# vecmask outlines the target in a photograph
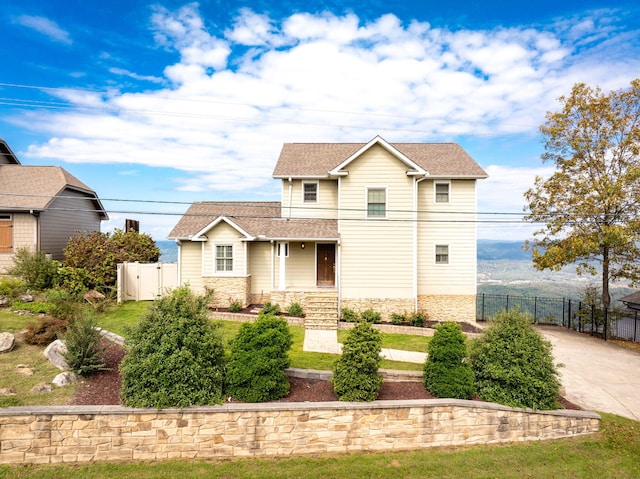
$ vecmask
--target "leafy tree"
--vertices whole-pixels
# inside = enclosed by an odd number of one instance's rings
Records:
[[[526,244],[533,252],[533,261],[536,268],[557,270],[566,265],[578,262],[578,273],[598,274],[593,262],[599,262],[602,267],[602,302],[607,309],[610,305],[609,283],[619,279],[627,279],[636,284],[640,281],[640,263],[636,262],[640,253],[640,79],[635,79],[629,88],[604,94],[599,88],[591,88],[584,84],[576,84],[568,97],[560,97],[561,111],[547,113],[546,122],[540,129],[545,139],[545,152],[542,156],[543,161],[555,163],[556,171],[549,179],[536,178],[534,187],[524,193],[530,212],[526,220],[545,224],[535,235],[536,239]]]
[[[173,291],[171,295],[156,301],[131,332],[128,343],[128,352],[121,363],[122,386],[121,395],[125,404],[132,407],[153,407],[158,408],[216,404],[224,402],[224,355],[222,338],[217,326],[208,319],[206,306],[209,298],[195,295],[185,286]]]
[[[245,402],[263,402],[281,398],[289,394],[290,386],[285,370],[289,367],[290,363],[288,352],[292,344],[292,337],[285,319],[272,315],[266,315],[261,312],[258,318],[254,323],[244,323],[231,343],[231,351],[227,369],[226,383],[227,387],[226,391],[228,395]]]
[[[351,330],[344,344],[342,354],[335,364],[331,381],[336,395],[340,401],[372,401],[376,399],[382,383],[382,377],[377,373],[382,360],[380,356],[382,341],[380,333],[367,322],[361,321]]]
[[[150,236],[133,231],[125,232],[117,228],[113,233],[92,232],[79,234],[71,237],[65,251],[65,278],[72,278],[73,289],[78,290],[78,281],[82,281],[87,289],[97,288],[108,289],[116,285],[117,263],[130,262],[156,262],[160,255],[160,250]],[[73,268],[81,269],[74,274]]]
[[[426,389],[436,397],[467,399],[472,398],[474,391],[474,376],[467,355],[467,348],[460,324],[449,322],[437,326],[435,334],[429,344],[427,357],[424,367],[424,381]]]
[[[471,342],[470,356],[477,394],[483,400],[515,407],[527,407],[535,409],[554,409],[559,406],[557,401],[560,385],[557,370],[553,362],[551,343],[544,339],[542,335],[531,326],[531,315],[515,310],[499,312],[484,331],[481,337]]]

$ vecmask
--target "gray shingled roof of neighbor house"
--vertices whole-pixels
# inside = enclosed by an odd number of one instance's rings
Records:
[[[0,165],[0,209],[5,211],[12,210],[45,210],[57,195],[61,195],[65,189],[71,189],[82,193],[96,202],[100,214],[107,215],[95,192],[82,182],[59,166]]]
[[[273,177],[278,178],[294,177],[298,178],[311,177],[324,178],[329,176],[329,172],[338,166],[359,150],[364,147],[367,143],[285,143],[273,172]],[[461,146],[455,143],[390,143],[392,147],[426,171],[428,177],[465,178],[474,179],[487,178],[487,173],[468,154]]]
[[[197,239],[195,236],[220,217],[224,217],[255,239],[298,239],[302,240],[323,239],[338,239],[338,229],[336,220],[289,218],[281,218],[281,202],[222,202],[197,202],[192,204],[169,234],[168,239]]]

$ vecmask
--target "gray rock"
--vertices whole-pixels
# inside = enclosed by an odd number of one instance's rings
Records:
[[[18,299],[22,302],[33,302],[33,296],[29,294],[22,294],[18,296]]]
[[[35,373],[34,372],[32,368],[25,364],[18,364],[16,367],[16,371],[20,374],[24,376],[31,376]]]
[[[0,306],[6,306],[10,301],[8,297],[0,297]]]
[[[55,366],[60,369],[64,371],[69,370],[69,366],[63,356],[67,351],[64,341],[58,339],[48,345],[44,352],[45,357]]]
[[[15,343],[15,337],[12,333],[4,332],[0,334],[0,353],[4,353],[9,352],[14,349]]]
[[[48,384],[42,383],[35,386],[31,389],[31,392],[36,393],[48,393],[52,392],[53,388],[52,388],[51,384]]]
[[[0,388],[0,396],[13,396],[17,394],[13,389],[9,388]]]
[[[59,374],[52,380],[53,385],[60,387],[71,385],[77,383],[80,379],[78,375],[70,371],[66,371]]]

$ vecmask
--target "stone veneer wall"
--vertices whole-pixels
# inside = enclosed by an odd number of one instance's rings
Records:
[[[364,451],[412,450],[429,447],[514,442],[563,438],[599,431],[599,415],[581,411],[535,411],[511,408],[489,403],[447,399],[432,400],[378,401],[371,403],[301,403],[229,404],[222,406],[164,410],[123,408],[119,406],[15,407],[0,409],[0,463],[40,463],[137,460],[192,459],[285,456],[298,454],[346,453]]]
[[[410,313],[414,311],[415,307],[413,299],[400,299],[378,298],[364,298],[354,299],[342,298],[340,301],[340,308],[348,308],[356,312],[361,312],[370,308],[377,312],[381,313],[381,317],[383,321],[390,321],[392,313]]]
[[[454,321],[475,323],[476,319],[476,295],[420,295],[418,298],[418,309],[425,311],[429,314],[429,319],[437,321]]]
[[[243,307],[249,306],[249,294],[251,283],[251,276],[242,276],[240,277],[207,277],[203,278],[204,287],[209,290],[213,290],[213,297],[210,305],[213,307],[222,307],[227,308],[233,300],[241,302]]]
[[[279,291],[273,290],[275,291],[271,291],[270,298],[270,302],[279,304],[283,310],[290,306],[292,303],[296,302],[300,304],[302,308],[306,310],[308,305],[306,300],[309,291],[299,290],[293,290]]]

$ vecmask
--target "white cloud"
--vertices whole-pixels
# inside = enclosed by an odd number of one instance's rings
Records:
[[[637,49],[626,49],[623,63],[618,50],[609,56],[606,44],[616,48],[617,30],[606,23],[610,37],[605,41],[593,36],[604,14],[589,23],[589,18],[569,19],[545,28],[498,28],[491,30],[450,30],[415,21],[407,25],[391,14],[365,24],[354,14],[343,15],[299,13],[280,20],[242,8],[230,27],[216,32],[209,28],[194,3],[173,11],[158,6],[152,15],[153,35],[159,45],[180,56],[156,76],[140,77],[124,69],[112,72],[154,82],[162,75],[163,83],[142,93],[109,91],[104,94],[58,92],[69,104],[84,108],[68,111],[27,113],[19,121],[22,126],[48,134],[51,140],[30,146],[26,156],[87,163],[122,163],[174,168],[187,173],[171,187],[184,191],[246,192],[248,199],[271,181],[270,175],[283,141],[367,141],[378,133],[390,141],[438,141],[456,139],[458,135],[487,136],[531,135],[544,120],[545,111],[558,107],[554,100],[578,81],[607,88],[621,88],[640,71],[640,56]],[[479,197],[497,198],[495,204],[483,203],[487,207],[504,205],[497,192],[515,200],[526,171],[494,168]]]
[[[48,37],[52,40],[64,44],[71,45],[72,41],[69,33],[60,27],[53,21],[47,18],[39,16],[21,15],[14,19],[14,22],[18,24],[36,31]]]

